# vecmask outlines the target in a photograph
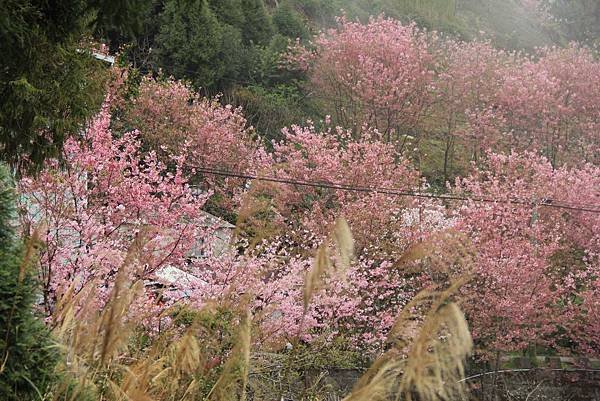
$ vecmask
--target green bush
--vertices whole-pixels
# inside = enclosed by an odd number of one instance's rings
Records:
[[[257,131],[264,140],[267,147],[270,147],[273,141],[278,141],[283,140],[281,130],[282,128],[294,124],[300,124],[312,116],[309,105],[306,104],[306,99],[295,85],[289,85],[281,84],[271,88],[265,88],[259,85],[242,88],[237,89],[234,93],[234,103],[243,107],[246,116],[249,122]]]
[[[34,275],[31,270],[30,260],[24,260],[25,248],[17,238],[13,226],[15,222],[15,193],[7,169],[1,165],[0,170],[0,371],[0,399],[4,401],[40,400],[55,378],[55,368],[59,355],[58,351],[43,323],[34,315],[33,308],[36,294]]]

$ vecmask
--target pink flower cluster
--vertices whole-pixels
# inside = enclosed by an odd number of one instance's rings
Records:
[[[408,135],[418,140],[443,136],[461,139],[465,145],[473,147],[476,154],[492,146],[497,151],[530,150],[542,153],[556,165],[581,160],[597,162],[599,151],[597,138],[599,105],[596,98],[600,90],[600,65],[592,51],[574,44],[566,48],[540,48],[532,55],[497,50],[488,42],[459,42],[441,37],[434,32],[424,32],[411,25],[403,25],[396,20],[377,17],[365,25],[341,19],[338,28],[323,33],[314,43],[315,50],[302,50],[298,44],[290,48],[288,59],[307,73],[316,97],[321,99],[338,124],[352,129],[358,136],[365,126],[379,129],[386,140],[405,141]]]
[[[511,350],[524,348],[533,343],[561,348],[561,344],[573,343],[582,351],[593,352],[600,339],[597,324],[598,287],[600,280],[599,213],[508,203],[514,200],[573,206],[598,203],[600,183],[600,168],[589,165],[576,169],[562,168],[555,170],[547,160],[532,153],[507,155],[489,154],[486,167],[476,169],[472,176],[457,181],[457,190],[476,198],[483,197],[498,201],[484,204],[472,202],[458,209],[459,219],[458,227],[466,232],[477,251],[475,266],[476,279],[466,291],[467,299],[463,304],[469,316],[474,336],[491,349]]]
[[[120,136],[111,131],[110,100],[81,136],[67,141],[61,161],[51,161],[38,177],[20,180],[24,209],[23,220],[27,228],[42,227],[41,276],[47,313],[68,287],[95,286],[94,302],[103,303],[119,269],[131,254],[130,278],[153,281],[161,268],[172,267],[195,278],[167,289],[172,300],[201,305],[211,302],[236,302],[249,296],[256,322],[262,327],[256,341],[273,344],[299,336],[308,341],[319,335],[346,334],[360,348],[379,350],[399,310],[420,289],[458,274],[473,273],[475,279],[464,289],[462,301],[478,343],[493,350],[520,350],[533,343],[598,353],[600,338],[600,214],[572,209],[600,203],[600,171],[597,164],[600,66],[588,50],[578,47],[541,49],[534,57],[497,50],[487,42],[457,43],[380,16],[366,25],[345,20],[317,39],[315,52],[296,46],[288,58],[303,68],[331,111],[334,127],[327,118],[320,130],[313,123],[283,129],[284,138],[269,154],[256,140],[240,110],[198,96],[192,89],[178,81],[143,79],[136,99],[123,110],[127,125],[138,129]],[[472,172],[449,187],[457,194],[487,201],[442,202],[369,191],[373,187],[415,192],[428,189],[417,168],[420,162],[419,141],[440,138],[440,134],[450,146],[456,139],[475,161]],[[330,272],[306,312],[303,303],[303,283],[316,247],[325,240],[337,217],[345,217],[355,238],[356,258],[346,272]],[[202,221],[207,201],[216,199],[225,212],[244,220],[246,202],[261,205],[245,229],[259,237],[259,223],[269,227],[264,241],[217,255],[191,256],[198,244],[211,242],[212,229]],[[322,184],[305,186],[222,177],[201,173],[206,168]],[[167,304],[150,288],[132,313],[162,310]],[[474,253],[463,265],[453,259],[463,245]],[[462,245],[445,241],[455,232]],[[415,263],[400,263],[408,252]],[[349,192],[338,185],[359,188]]]
[[[81,137],[68,139],[64,147],[63,160],[49,162],[46,168],[35,178],[23,178],[19,184],[24,206],[23,223],[30,230],[41,228],[41,238],[46,243],[40,256],[42,284],[46,311],[50,313],[60,295],[73,284],[76,292],[92,282],[97,290],[93,301],[101,304],[111,289],[118,271],[130,254],[134,257],[129,266],[132,279],[146,279],[164,265],[181,265],[192,243],[206,235],[208,230],[201,225],[192,223],[201,216],[201,209],[209,194],[197,195],[191,189],[183,172],[186,156],[173,156],[174,169],[167,169],[153,152],[145,154],[141,152],[138,135],[135,131],[115,139],[110,129],[109,100],[99,115],[93,119]],[[134,249],[136,237],[143,243],[143,249]]]

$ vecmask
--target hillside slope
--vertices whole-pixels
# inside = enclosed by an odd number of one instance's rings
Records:
[[[420,25],[427,28],[457,35],[465,39],[469,39],[480,36],[483,31],[485,36],[490,38],[500,47],[511,49],[530,49],[552,43],[551,35],[546,31],[537,15],[517,0],[353,0],[349,1],[339,0],[286,0],[270,4],[273,9],[287,3],[292,3],[297,10],[304,15],[310,25],[317,28],[331,26],[335,20],[335,16],[344,13],[350,18],[366,21],[370,16],[382,14],[405,21],[415,21]]]

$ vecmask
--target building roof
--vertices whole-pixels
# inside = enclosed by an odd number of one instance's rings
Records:
[[[205,227],[235,229],[235,225],[232,224],[212,214],[202,210],[200,219],[202,219],[201,225]]]
[[[201,287],[207,285],[207,282],[191,274],[173,266],[167,265],[157,270],[154,274],[157,282],[161,284],[169,286],[174,285],[185,288],[188,287]]]
[[[103,54],[96,52],[94,52],[92,53],[95,58],[99,60],[104,61],[112,65],[115,63],[115,58],[116,57],[105,54]]]

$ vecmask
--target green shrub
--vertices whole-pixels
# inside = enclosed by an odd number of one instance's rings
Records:
[[[18,239],[13,228],[15,221],[15,193],[7,169],[1,165],[0,170],[0,372],[0,399],[4,401],[40,400],[55,378],[55,367],[59,356],[58,351],[43,323],[35,316],[33,309],[35,298],[35,281],[31,269],[30,257],[23,254],[30,254],[31,249],[26,249]]]

